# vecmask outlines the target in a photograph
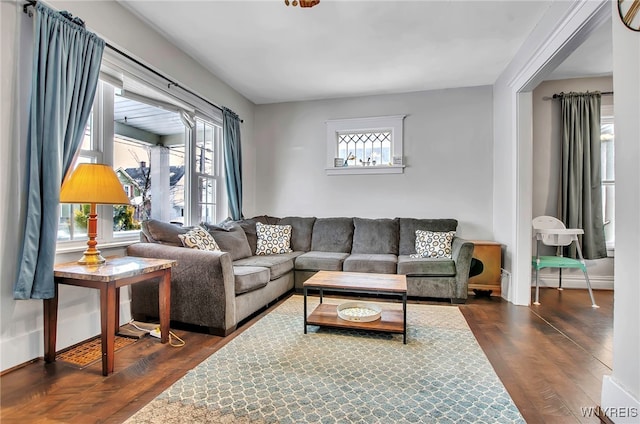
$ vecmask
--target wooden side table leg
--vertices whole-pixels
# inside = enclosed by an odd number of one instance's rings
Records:
[[[403,304],[403,344],[407,344],[407,295],[405,291],[403,294],[402,300]]]
[[[115,310],[116,306],[115,301],[117,289],[113,283],[109,283],[106,287],[100,290],[101,329],[102,353],[102,373],[105,377],[114,370],[114,356],[115,334]]]
[[[117,334],[119,330],[120,322],[120,315],[119,311],[120,301],[120,288],[115,288],[115,305],[114,312],[115,316],[114,321],[114,335],[118,335]]]
[[[57,322],[58,300],[58,284],[54,282],[54,297],[50,299],[45,299],[43,302],[44,328],[44,358],[46,363],[50,363],[55,361],[56,355]]]
[[[159,311],[160,319],[161,343],[166,343],[169,341],[170,321],[170,289],[171,271],[170,269],[166,269],[159,283]]]

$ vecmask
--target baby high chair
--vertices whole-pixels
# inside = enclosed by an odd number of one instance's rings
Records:
[[[582,255],[581,248],[577,235],[584,234],[583,229],[566,229],[563,222],[554,217],[548,216],[540,216],[533,219],[532,223],[533,229],[533,234],[536,239],[536,255],[532,260],[532,264],[535,270],[536,290],[534,305],[539,305],[539,283],[538,279],[539,270],[543,268],[559,268],[560,277],[562,268],[578,268],[583,271],[591,300],[593,308],[599,308],[594,299],[584,259]],[[578,259],[568,258],[561,255],[557,256],[539,256],[539,243],[550,246],[555,246],[557,252],[559,247],[569,246],[575,240]],[[561,289],[561,279],[558,287]]]

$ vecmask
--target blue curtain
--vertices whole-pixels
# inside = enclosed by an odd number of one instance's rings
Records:
[[[242,170],[241,151],[240,122],[239,117],[232,111],[223,107],[223,131],[224,157],[226,181],[226,185],[228,197],[229,209],[231,219],[236,220],[242,219]]]
[[[54,294],[53,268],[55,256],[59,215],[59,195],[62,182],[72,163],[83,137],[85,127],[90,114],[96,91],[101,61],[105,43],[102,39],[84,29],[82,21],[65,12],[57,12],[38,2],[35,7],[35,22],[32,87],[27,139],[26,185],[27,193],[26,218],[17,278],[14,288],[14,299],[51,299]]]

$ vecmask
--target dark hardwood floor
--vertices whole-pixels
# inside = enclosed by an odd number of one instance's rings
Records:
[[[504,301],[478,299],[463,306],[461,310],[485,353],[522,414],[528,423],[597,423],[601,421],[593,415],[584,417],[583,408],[594,408],[600,404],[600,395],[603,375],[612,373],[613,291],[595,291],[594,295],[600,308],[593,309],[586,290],[567,289],[562,291],[550,288],[541,290],[540,305],[528,307],[515,306]]]
[[[499,298],[476,298],[472,296],[460,308],[485,353],[524,417],[528,423],[547,423],[600,422],[595,416],[583,418],[582,409],[599,406],[602,376],[611,372],[612,355],[613,291],[595,291],[595,297],[600,309],[591,309],[586,290],[568,290],[542,289],[541,305],[529,307],[514,306]],[[102,376],[100,362],[83,369],[61,362],[46,364],[40,360],[0,376],[0,419],[1,423],[121,423],[191,369],[213,353],[240,332],[224,338],[173,328],[175,333],[186,341],[186,346],[177,348],[161,345],[157,339],[147,337],[117,352],[115,359],[115,372],[106,378]],[[239,331],[249,326],[269,311],[264,311],[241,327]]]

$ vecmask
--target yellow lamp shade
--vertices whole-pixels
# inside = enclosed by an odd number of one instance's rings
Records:
[[[101,164],[85,163],[78,165],[72,173],[63,183],[60,194],[60,202],[65,203],[88,204],[92,203],[97,204],[129,204],[130,201],[113,169],[109,166]]]

